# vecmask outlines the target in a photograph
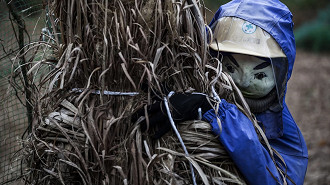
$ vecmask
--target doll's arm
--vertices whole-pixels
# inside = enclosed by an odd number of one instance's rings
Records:
[[[221,132],[216,118],[214,110],[210,110],[203,115],[203,119],[207,121],[212,125],[214,134],[219,135],[219,139],[249,184],[258,185],[274,185],[282,181],[274,163],[273,162],[268,152],[259,141],[253,125],[249,119],[242,113],[238,109],[235,105],[229,103],[222,99],[218,112],[218,117],[221,121],[222,132]]]

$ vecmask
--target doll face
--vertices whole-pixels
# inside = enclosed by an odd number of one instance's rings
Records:
[[[270,62],[267,62],[257,57],[252,56],[248,55],[238,54],[228,55],[224,56],[223,63],[223,70],[231,76],[235,83],[241,91],[244,97],[256,99],[266,96],[275,86],[275,81],[272,67]]]

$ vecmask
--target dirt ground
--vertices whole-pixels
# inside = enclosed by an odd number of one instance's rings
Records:
[[[307,51],[298,50],[292,76],[288,83],[288,88],[286,101],[294,119],[300,128],[307,144],[309,156],[309,163],[304,185],[330,185],[330,101],[330,54],[318,54],[306,52]]]

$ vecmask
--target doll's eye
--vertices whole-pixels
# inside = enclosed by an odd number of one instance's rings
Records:
[[[255,73],[255,78],[260,80],[264,78],[264,77],[268,77],[267,76],[264,72],[260,72],[256,74]]]
[[[226,66],[227,70],[231,73],[234,73],[234,69],[233,66],[229,65]]]

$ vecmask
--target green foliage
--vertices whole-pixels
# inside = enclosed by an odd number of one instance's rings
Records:
[[[214,12],[222,5],[230,1],[231,0],[205,0],[205,5]]]
[[[316,0],[318,1],[312,0],[279,0],[283,3],[288,6],[291,11],[298,11],[300,10],[296,10],[297,8],[301,10],[300,11],[303,11],[307,9],[312,9],[316,8],[318,9],[323,7],[327,4],[329,4],[329,0]]]
[[[318,52],[326,51],[330,51],[330,44],[329,46],[330,40],[330,5],[325,9],[321,11],[320,11],[318,16],[315,20],[308,22],[307,22],[297,29],[295,31],[295,35],[297,47],[306,49]]]

